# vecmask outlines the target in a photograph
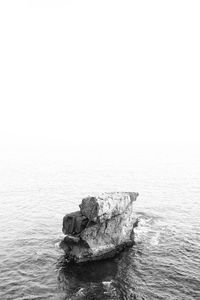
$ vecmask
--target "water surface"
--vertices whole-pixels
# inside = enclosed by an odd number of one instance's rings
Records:
[[[200,254],[200,167],[193,165],[162,165],[102,166],[81,166],[77,167],[59,163],[2,164],[0,171],[0,283],[0,299],[104,299],[143,299],[147,300],[162,299],[172,300],[179,299],[200,299]],[[97,191],[134,191],[140,194],[135,205],[135,211],[140,221],[135,233],[135,245],[115,258],[102,262],[80,266],[66,265],[63,261],[63,254],[57,245],[63,237],[61,230],[63,215],[77,209],[81,198]]]

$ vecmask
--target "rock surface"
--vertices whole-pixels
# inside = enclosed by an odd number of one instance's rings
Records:
[[[65,252],[68,259],[78,262],[82,262],[102,259],[113,256],[119,251],[120,251],[125,247],[134,243],[134,228],[137,224],[137,219],[134,213],[134,203],[139,193],[127,192],[117,192],[115,193],[104,193],[88,197],[83,199],[80,205],[80,211],[68,214],[63,218],[63,232],[66,236],[60,245]]]

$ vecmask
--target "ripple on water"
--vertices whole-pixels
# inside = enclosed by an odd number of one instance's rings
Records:
[[[31,168],[27,172],[22,170],[20,168],[10,172],[7,178],[7,185],[0,193],[1,206],[0,210],[0,300],[15,300],[48,299],[52,300],[83,299],[126,299],[153,300],[157,299],[170,300],[187,300],[200,299],[200,274],[199,270],[200,262],[199,250],[200,240],[200,222],[199,199],[200,192],[199,171],[190,176],[188,172],[179,172],[178,176],[174,176],[175,168],[161,170],[153,168],[142,170],[114,170],[97,170],[89,172],[82,170],[71,170],[66,167],[37,169]],[[106,190],[108,191],[122,189],[127,190],[136,190],[140,192],[140,197],[134,206],[140,221],[135,231],[135,245],[122,253],[114,259],[98,263],[75,266],[63,264],[60,250],[57,246],[61,237],[62,219],[64,214],[77,209],[81,197],[91,191]],[[3,173],[1,179],[5,178]]]

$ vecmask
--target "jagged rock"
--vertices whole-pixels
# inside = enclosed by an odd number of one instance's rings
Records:
[[[63,233],[66,234],[77,234],[81,232],[86,226],[88,222],[88,219],[83,215],[82,215],[80,211],[79,211],[66,215],[63,219]]]
[[[114,255],[128,245],[132,245],[134,241],[134,228],[137,224],[137,220],[133,210],[133,203],[136,199],[139,193],[127,192],[116,193],[103,193],[99,195],[87,197],[83,199],[80,205],[80,212],[77,212],[66,215],[63,220],[63,232],[66,236],[60,245],[64,250],[68,258],[69,259],[78,262],[90,261],[110,257]]]
[[[80,205],[79,204],[81,213],[90,220],[94,220],[94,221],[98,218],[99,221],[102,222],[113,217],[118,215],[124,212],[124,211],[134,200],[135,202],[138,195],[138,193],[128,192],[116,192],[114,193],[103,193],[94,197],[89,196],[89,197],[83,199],[81,204]]]

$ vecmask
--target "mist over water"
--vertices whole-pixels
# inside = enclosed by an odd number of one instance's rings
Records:
[[[0,300],[61,300],[88,299],[187,300],[200,299],[200,148],[199,122],[200,76],[199,1],[129,1],[103,0],[99,1],[33,0],[0,0],[0,80],[1,84],[0,93]],[[134,208],[140,222],[135,231],[135,245],[114,258],[106,261],[78,266],[66,264],[58,244],[63,239],[62,220],[65,214],[77,210],[81,199],[89,194],[104,191],[132,191],[140,193]]]
[[[129,299],[143,299],[147,300],[162,299],[200,299],[200,273],[199,269],[200,261],[199,255],[200,239],[200,169],[198,165],[170,164],[143,165],[139,164],[132,165],[92,166],[85,167],[59,163],[41,163],[11,163],[0,170],[0,286],[0,299]],[[63,217],[66,213],[76,210],[81,199],[86,195],[99,191],[132,191],[139,192],[139,196],[135,204],[135,211],[139,219],[139,224],[135,231],[135,245],[125,251],[115,258],[101,262],[86,264],[81,266],[67,265],[63,259],[63,254],[58,245],[63,236],[61,230]]]

